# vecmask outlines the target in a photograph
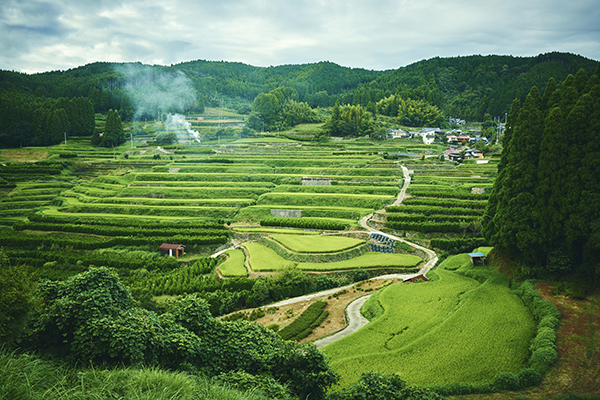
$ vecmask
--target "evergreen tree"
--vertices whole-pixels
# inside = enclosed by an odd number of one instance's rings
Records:
[[[502,193],[504,187],[503,183],[507,178],[507,173],[505,169],[511,150],[512,152],[511,141],[515,125],[520,111],[520,101],[516,98],[512,104],[510,112],[508,116],[504,134],[502,141],[503,146],[502,157],[498,166],[498,174],[488,202],[485,215],[482,221],[483,231],[487,239],[491,244],[491,238],[496,232],[494,218]]]
[[[506,254],[520,264],[519,271],[522,275],[533,275],[574,273],[581,279],[591,283],[600,278],[600,169],[600,82],[595,74],[587,82],[583,80],[584,74],[579,73],[577,78],[570,75],[560,87],[544,98],[550,108],[545,110],[534,87],[519,113],[513,131],[508,131],[497,178],[488,206],[483,226],[486,238],[501,252]],[[547,90],[552,91],[553,83],[549,81]],[[511,111],[511,121],[515,113]]]
[[[118,111],[110,109],[107,115],[105,129],[100,145],[104,147],[112,147],[117,146],[125,142],[125,136],[122,127],[122,123]]]
[[[502,182],[493,222],[495,231],[491,235],[491,242],[501,251],[507,253],[510,257],[523,259],[527,262],[536,262],[536,255],[537,233],[539,226],[535,211],[535,188],[537,181],[537,166],[539,155],[539,148],[542,135],[543,123],[539,92],[535,86],[529,94],[519,113],[514,131],[510,140],[511,151],[507,154],[506,175]]]

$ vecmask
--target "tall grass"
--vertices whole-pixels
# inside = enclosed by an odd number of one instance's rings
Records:
[[[74,399],[81,400],[112,399],[135,400],[177,400],[208,399],[231,400],[263,400],[267,398],[257,391],[245,392],[213,384],[208,379],[182,372],[176,372],[147,367],[136,368],[132,367],[108,369],[91,367],[79,369],[41,359],[33,355],[10,352],[0,349],[0,400],[59,400]]]

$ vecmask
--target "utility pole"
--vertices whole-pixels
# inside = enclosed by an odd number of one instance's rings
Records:
[[[67,139],[66,132],[64,132],[65,144],[66,147],[67,145]]]

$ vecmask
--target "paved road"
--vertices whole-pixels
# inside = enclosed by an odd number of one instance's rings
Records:
[[[319,349],[346,336],[357,331],[369,322],[360,312],[361,308],[369,298],[372,295],[367,295],[356,299],[346,307],[346,317],[348,324],[344,329],[330,336],[317,340],[313,342]]]

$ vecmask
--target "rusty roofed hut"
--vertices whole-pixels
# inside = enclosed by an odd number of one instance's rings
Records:
[[[161,252],[161,256],[167,256],[165,255],[174,256],[177,258],[181,255],[182,257],[184,254],[184,247],[186,246],[179,244],[173,244],[163,243],[159,248]]]

